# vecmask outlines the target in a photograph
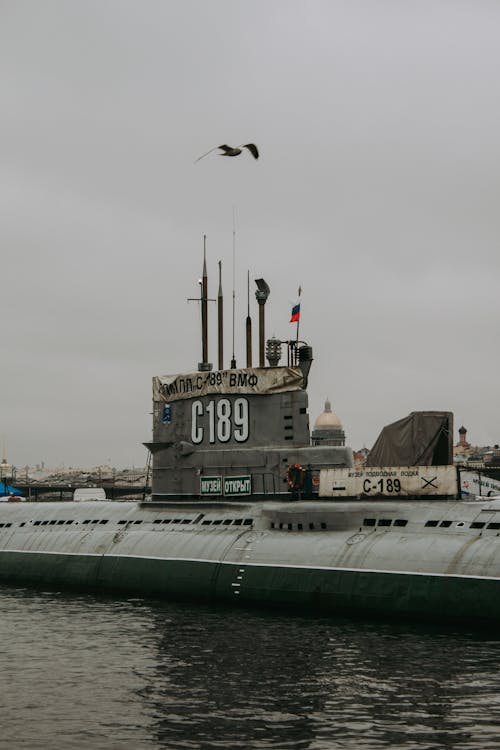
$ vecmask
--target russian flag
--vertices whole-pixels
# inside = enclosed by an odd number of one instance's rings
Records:
[[[293,305],[291,314],[290,323],[297,322],[299,322],[300,318],[300,301]]]

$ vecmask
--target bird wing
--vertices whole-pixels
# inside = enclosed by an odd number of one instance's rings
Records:
[[[222,146],[218,146],[211,149],[207,152],[202,155],[196,159],[194,163],[195,163],[208,155],[215,150],[219,148],[223,148]]]
[[[244,144],[244,146],[243,147],[248,149],[256,160],[259,158],[259,153],[258,149],[256,145],[252,143],[247,143],[249,144]]]

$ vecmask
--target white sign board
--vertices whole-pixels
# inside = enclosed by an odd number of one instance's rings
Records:
[[[461,493],[463,497],[470,496],[489,496],[500,495],[500,481],[479,472],[467,471],[460,471]]]
[[[294,367],[270,367],[268,368],[251,368],[202,372],[173,376],[158,376],[153,379],[153,397],[154,401],[170,402],[213,394],[255,394],[259,395],[301,390],[303,386],[303,375],[301,369]]]
[[[414,495],[428,496],[432,495],[447,496],[457,494],[457,481],[456,468],[452,466],[407,466],[403,467],[367,467],[362,469],[348,468],[321,469],[320,480],[319,497],[394,497]]]

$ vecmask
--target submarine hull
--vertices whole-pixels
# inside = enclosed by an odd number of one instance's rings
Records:
[[[359,502],[353,503],[228,503],[157,505],[153,503],[36,503],[10,504],[0,510],[0,580],[42,586],[63,586],[131,593],[155,597],[229,603],[240,606],[288,607],[303,614],[313,612],[495,623],[500,621],[500,599],[496,594],[500,580],[500,508],[495,503],[435,502],[420,503]]]

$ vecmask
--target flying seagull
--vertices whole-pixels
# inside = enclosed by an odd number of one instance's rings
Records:
[[[252,143],[249,143],[234,147],[225,144],[215,147],[195,160],[195,163],[217,149],[220,149],[223,153],[218,155],[224,156],[228,156],[232,157],[237,156],[241,154],[243,149],[244,148],[248,149],[255,159],[259,159],[259,153],[258,149],[256,145]]]

